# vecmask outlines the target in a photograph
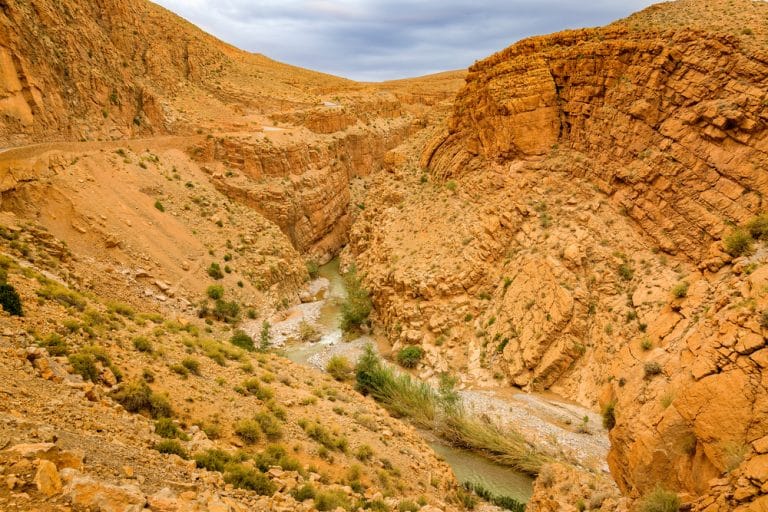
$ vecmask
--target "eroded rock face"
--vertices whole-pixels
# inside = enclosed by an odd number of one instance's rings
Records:
[[[423,155],[422,162],[436,176],[459,176],[477,164],[476,156],[501,161],[547,154],[557,144],[585,153],[592,162],[579,172],[610,194],[662,249],[700,259],[711,241],[721,238],[727,221],[742,222],[760,209],[768,184],[759,169],[768,164],[768,111],[764,99],[768,65],[764,54],[743,49],[736,39],[689,30],[674,32],[637,32],[614,28],[574,31],[524,40],[472,66],[466,88],[459,94],[447,134],[438,137]]]

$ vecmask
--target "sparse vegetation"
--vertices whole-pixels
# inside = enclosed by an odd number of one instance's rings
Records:
[[[639,512],[678,512],[681,505],[681,501],[676,493],[666,490],[660,486],[657,487],[641,499],[638,509]]]
[[[188,456],[185,450],[178,440],[174,439],[166,439],[159,442],[155,445],[155,449],[161,453],[167,454],[171,454],[176,455],[184,459],[186,459]]]
[[[219,285],[212,285],[207,287],[206,293],[209,298],[214,300],[218,300],[223,298],[224,294],[224,290],[223,286]]]
[[[372,303],[368,292],[362,285],[361,279],[357,275],[356,269],[352,268],[344,277],[347,285],[347,297],[341,305],[341,328],[345,331],[350,331],[358,328],[367,320],[372,308]]]
[[[306,262],[306,267],[308,274],[311,279],[316,279],[319,275],[319,271],[320,267],[316,260],[310,260]]]
[[[234,345],[245,350],[250,351],[254,351],[255,349],[254,341],[248,334],[241,330],[236,330],[230,339],[230,342]]]
[[[218,280],[223,279],[224,274],[219,264],[215,262],[212,262],[207,270],[208,275],[212,278]]]
[[[340,355],[336,355],[331,357],[326,366],[326,370],[336,381],[345,381],[350,379],[353,374],[353,367],[346,357]]]
[[[382,404],[394,415],[407,417],[420,427],[431,429],[455,446],[482,451],[492,460],[530,474],[535,475],[546,459],[522,438],[519,433],[509,429],[501,429],[493,424],[469,417],[465,412],[448,379],[438,392],[426,384],[413,379],[407,374],[398,375],[381,361],[369,344],[355,367],[357,389],[363,393],[370,395]]]
[[[125,383],[116,391],[111,394],[112,398],[123,406],[128,412],[148,412],[153,418],[173,417],[173,412],[169,400],[164,396],[153,392],[144,380],[138,381],[139,380]]]
[[[0,283],[0,307],[9,314],[13,316],[23,316],[23,311],[21,299],[18,293],[12,285],[5,283]]]
[[[602,411],[602,424],[605,429],[610,430],[614,428],[616,423],[615,413],[615,409],[616,403],[613,399],[603,406]]]
[[[258,422],[252,419],[242,419],[235,424],[234,429],[235,434],[247,444],[256,444],[261,438],[261,429]]]
[[[744,229],[738,228],[730,233],[723,241],[725,251],[733,257],[737,257],[747,255],[751,253],[753,249],[753,240],[750,232]]]
[[[134,347],[138,351],[148,353],[153,353],[153,346],[150,340],[143,336],[138,337],[134,338],[132,342]]]
[[[672,291],[672,295],[676,298],[683,298],[687,296],[689,287],[689,283],[686,281],[681,281],[673,287]]]
[[[424,356],[424,350],[418,346],[409,346],[401,349],[397,354],[397,361],[403,368],[415,368]]]
[[[253,491],[260,495],[272,495],[276,490],[276,486],[267,476],[256,470],[252,469],[240,464],[230,464],[226,469],[224,476],[224,482],[231,484],[235,487]]]
[[[647,380],[651,378],[662,373],[662,368],[660,364],[656,362],[647,362],[644,366],[644,376]]]

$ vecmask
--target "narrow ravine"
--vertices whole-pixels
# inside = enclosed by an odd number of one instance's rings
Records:
[[[499,425],[512,427],[521,432],[528,441],[543,447],[556,458],[563,458],[600,471],[607,471],[606,458],[609,445],[607,435],[600,425],[599,415],[579,406],[553,397],[517,392],[464,389],[459,394],[468,411],[474,415],[486,418]],[[346,339],[340,327],[341,311],[340,305],[346,296],[345,282],[340,272],[338,258],[319,268],[319,277],[311,282],[302,296],[302,303],[279,313],[270,319],[272,344],[292,361],[324,371],[328,361],[335,355],[342,355],[354,363],[358,358],[366,345],[371,344],[382,353],[388,353],[386,342],[367,335]],[[418,430],[425,440],[452,468],[458,481],[479,484],[496,495],[508,496],[526,503],[532,495],[533,481],[531,477],[489,460],[479,453],[451,446],[428,431]],[[315,328],[320,338],[316,341],[301,341],[302,325]],[[249,330],[254,333],[258,330],[255,324]]]

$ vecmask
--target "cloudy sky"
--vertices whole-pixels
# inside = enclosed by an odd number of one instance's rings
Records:
[[[437,1],[385,0],[153,0],[223,40],[249,51],[261,53],[284,62],[349,78],[374,81],[422,75],[439,71],[462,68],[527,36],[548,33],[568,28],[603,25],[656,2],[649,0],[446,0]]]

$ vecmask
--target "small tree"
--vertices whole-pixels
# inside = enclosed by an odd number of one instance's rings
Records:
[[[372,303],[368,291],[362,285],[361,279],[356,275],[356,271],[353,267],[345,277],[347,285],[347,297],[341,305],[341,311],[342,315],[341,324],[341,328],[345,331],[349,331],[359,327],[367,320],[372,308]]]
[[[13,316],[23,316],[22,303],[19,295],[12,285],[5,283],[0,285],[0,307]]]
[[[263,352],[267,351],[269,349],[271,342],[271,337],[270,330],[271,326],[268,321],[265,320],[262,324],[262,328],[260,334],[260,339],[259,350]]]

